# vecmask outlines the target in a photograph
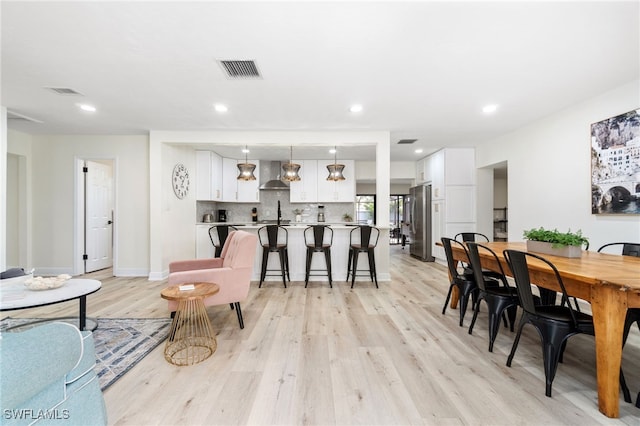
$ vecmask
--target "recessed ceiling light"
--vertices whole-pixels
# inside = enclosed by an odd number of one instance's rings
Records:
[[[96,110],[97,109],[93,106],[88,104],[78,104],[78,107],[84,111],[91,112],[95,112]]]
[[[228,107],[226,105],[220,104],[215,104],[214,107],[215,111],[221,113],[227,112],[228,111]]]
[[[355,104],[351,106],[349,110],[351,111],[349,112],[355,113],[362,112],[363,108],[363,106],[359,104]]]
[[[498,106],[497,104],[490,104],[483,107],[482,110],[485,114],[489,114],[493,113],[497,110]]]
[[[417,154],[419,154],[423,152],[423,149],[416,149],[414,152]]]

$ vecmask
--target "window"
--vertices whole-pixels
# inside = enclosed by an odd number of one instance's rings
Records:
[[[357,224],[375,225],[375,195],[356,195],[356,217],[355,219]]]

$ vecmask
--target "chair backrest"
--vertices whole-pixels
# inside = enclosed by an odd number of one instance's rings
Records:
[[[464,242],[490,242],[489,238],[485,235],[481,233],[473,232],[463,232],[455,235],[453,240]]]
[[[306,246],[312,246],[316,248],[322,248],[324,244],[331,246],[333,239],[333,230],[330,226],[326,225],[313,225],[308,227],[304,231],[304,238]]]
[[[361,225],[354,227],[350,232],[350,245],[358,244],[362,247],[376,247],[379,237],[379,229],[375,227],[367,225]]]
[[[237,228],[233,226],[229,225],[216,225],[209,228],[209,235],[212,245],[217,248],[221,249],[224,245],[228,236],[230,231],[237,230]]]
[[[444,248],[450,275],[452,279],[461,278],[461,276],[457,269],[457,263],[455,259],[454,259],[452,246],[455,245],[463,250],[467,258],[466,260],[469,264],[469,255],[467,249],[464,244],[451,238],[443,237],[441,239]]]
[[[618,242],[610,243],[602,245],[597,251],[602,252],[606,248],[614,246],[621,246],[622,250],[621,254],[628,256],[640,257],[640,243]]]
[[[257,242],[258,238],[254,234],[244,231],[233,231],[229,236],[223,250],[223,267],[227,267],[233,269],[248,268],[252,269],[256,253]]]
[[[490,248],[478,243],[468,242],[467,245],[469,262],[473,271],[475,280],[477,284],[482,290],[486,290],[485,281],[480,255],[480,250],[482,250],[493,257],[498,266],[501,280],[504,286],[508,286],[504,271],[496,253]]]
[[[288,232],[286,228],[282,226],[278,225],[267,225],[258,229],[258,235],[260,243],[263,246],[268,245],[269,248],[276,248],[278,244],[288,244]]]
[[[536,306],[531,287],[531,283],[529,271],[530,264],[531,259],[537,259],[536,267],[539,267],[541,261],[543,267],[550,268],[553,272],[562,294],[562,304],[568,306],[573,323],[577,328],[577,321],[575,312],[577,309],[573,306],[568,296],[561,277],[556,267],[549,261],[542,257],[532,253],[514,250],[505,250],[503,253],[513,273],[516,284],[518,295],[522,306],[525,311],[534,314],[536,313]]]

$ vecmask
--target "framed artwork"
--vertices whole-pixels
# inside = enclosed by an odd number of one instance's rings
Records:
[[[592,214],[640,214],[640,108],[591,124],[591,176],[592,198]]]

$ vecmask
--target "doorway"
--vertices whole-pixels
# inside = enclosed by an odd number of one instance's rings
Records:
[[[76,252],[75,273],[82,274],[113,267],[114,263],[115,206],[114,187],[114,161],[107,159],[77,159],[76,197],[77,201],[76,224]]]

